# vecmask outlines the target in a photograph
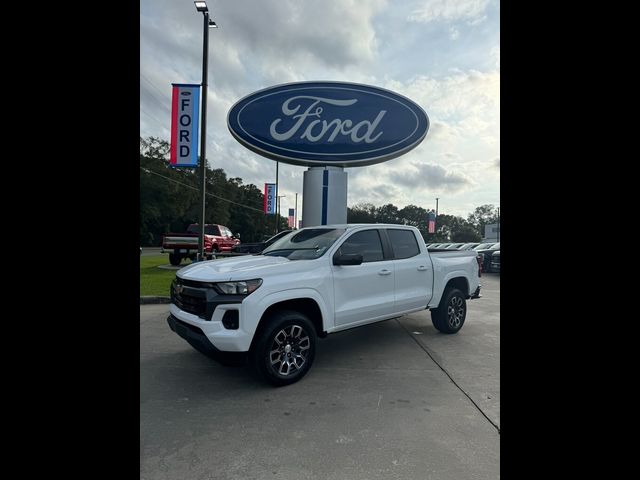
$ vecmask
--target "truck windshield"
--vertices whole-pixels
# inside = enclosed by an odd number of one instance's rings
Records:
[[[286,257],[291,260],[310,259],[315,259],[321,257],[345,231],[345,229],[313,228],[309,228],[300,230],[296,233],[291,234],[279,239],[263,251],[261,255]]]

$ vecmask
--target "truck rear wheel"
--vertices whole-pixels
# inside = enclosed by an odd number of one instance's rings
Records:
[[[466,298],[462,291],[456,288],[450,288],[444,292],[442,300],[438,308],[431,310],[431,316],[434,327],[441,332],[447,334],[453,334],[458,332],[463,326],[466,316]]]
[[[169,258],[171,265],[176,266],[177,266],[181,263],[182,257],[180,253],[170,253],[169,256]]]
[[[279,311],[272,315],[264,326],[257,334],[255,343],[252,349],[250,358],[252,366],[260,376],[272,384],[278,386],[288,385],[298,381],[308,372],[314,360],[316,344],[316,334],[314,325],[304,314],[294,311]]]

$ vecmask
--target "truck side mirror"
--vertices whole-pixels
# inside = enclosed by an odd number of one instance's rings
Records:
[[[355,253],[353,254],[347,254],[337,255],[339,254],[334,255],[333,262],[334,265],[359,265],[363,263],[363,255]]]

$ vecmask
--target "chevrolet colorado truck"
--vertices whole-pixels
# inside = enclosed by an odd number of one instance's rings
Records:
[[[179,265],[183,258],[188,258],[195,259],[198,248],[198,241],[200,233],[200,228],[199,224],[190,224],[186,233],[165,233],[162,238],[162,251],[170,251],[169,255],[170,263],[175,266]],[[219,252],[229,252],[236,245],[241,242],[226,226],[214,224],[205,224],[204,241],[204,251],[205,253],[214,255]]]
[[[418,229],[410,226],[383,224],[348,224],[311,227],[293,231],[275,242],[260,254],[195,263],[179,270],[171,286],[170,314],[167,320],[171,329],[197,350],[224,363],[231,357],[248,358],[250,363],[263,378],[277,386],[290,384],[299,380],[309,371],[315,357],[317,339],[332,333],[429,309],[434,327],[444,334],[456,334],[465,323],[468,299],[480,297],[479,269],[475,252],[463,251],[429,252]]]

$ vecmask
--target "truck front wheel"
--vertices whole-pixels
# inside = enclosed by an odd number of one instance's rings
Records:
[[[463,326],[466,316],[466,299],[462,291],[456,288],[452,288],[445,291],[444,295],[438,308],[431,310],[431,316],[434,327],[442,333],[451,334],[457,333]]]
[[[169,256],[169,258],[171,265],[176,266],[177,266],[181,263],[182,257],[180,253],[170,253]]]
[[[280,311],[273,314],[257,334],[256,341],[251,352],[251,363],[258,374],[273,385],[280,386],[291,384],[301,379],[309,370],[314,360],[316,344],[316,335],[315,328],[312,323],[304,314],[293,311]]]

